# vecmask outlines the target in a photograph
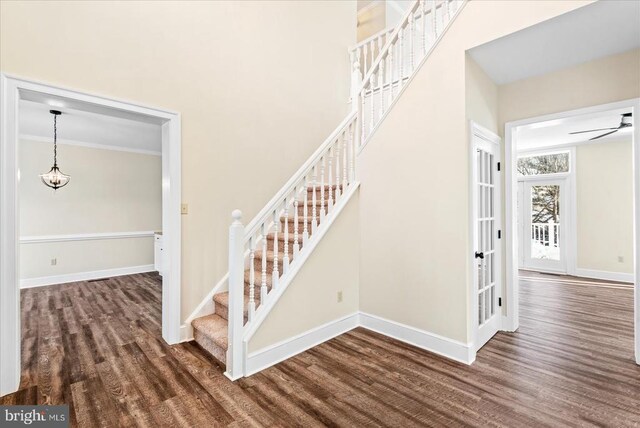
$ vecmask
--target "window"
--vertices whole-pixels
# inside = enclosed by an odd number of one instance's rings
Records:
[[[517,161],[517,171],[518,175],[523,176],[542,175],[546,174],[567,173],[570,171],[570,161],[569,152],[562,152],[558,153],[555,153],[525,156],[519,157]]]

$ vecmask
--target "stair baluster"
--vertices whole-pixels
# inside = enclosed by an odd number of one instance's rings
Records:
[[[284,211],[285,221],[283,235],[284,235],[283,254],[283,274],[286,274],[288,271],[290,262],[289,257],[289,234],[288,219],[289,221],[288,212],[289,214],[288,207],[288,200],[285,196],[284,205]]]
[[[317,204],[316,196],[317,182],[317,165],[313,166],[312,184],[313,188],[312,195],[312,234],[315,234],[318,226],[317,221],[317,208],[316,210]]]
[[[421,24],[422,32],[421,36],[422,46],[423,55],[426,55],[427,51],[427,40],[426,33],[427,35],[426,14],[426,0],[420,0],[421,6],[420,4],[421,10]]]
[[[252,321],[254,316],[256,307],[255,302],[255,239],[252,235],[249,242],[250,252],[250,268],[249,291],[248,316],[248,322]]]
[[[437,0],[433,0],[432,3],[431,13],[432,23],[433,38],[434,44],[437,39],[438,35],[437,24]]]
[[[297,259],[300,250],[299,239],[299,234],[298,230],[299,226],[299,201],[298,188],[296,185],[294,188],[294,236],[293,259]],[[306,205],[304,208],[306,209]]]
[[[350,132],[350,128],[346,131],[344,131],[342,135],[343,157],[342,186],[341,191],[341,195],[345,193],[347,186],[348,180],[347,173],[348,151],[350,143],[347,139],[348,132]]]
[[[328,153],[328,190],[329,194],[328,199],[327,211],[330,212],[333,207],[334,203],[333,204],[332,189],[332,154],[333,146],[329,148]],[[324,183],[323,186],[324,188]]]
[[[308,177],[306,174],[304,177],[304,204],[303,239],[303,246],[306,246],[309,238],[308,225]]]
[[[412,11],[409,16],[410,16],[409,21],[409,74],[413,73],[414,67],[414,49],[415,27],[415,15]]]
[[[336,188],[334,194],[334,201],[338,202],[337,201],[340,194],[340,175],[341,171],[340,166],[340,156],[341,152],[342,134],[338,139],[336,143],[335,156],[335,176]]]
[[[320,215],[321,219],[321,223],[323,221],[326,214],[325,195],[324,182],[325,184],[325,162],[326,160],[324,156],[323,156],[320,161],[321,177],[321,183],[322,185],[320,189],[320,195],[321,193],[320,200],[321,204],[320,209],[321,214]]]
[[[268,291],[267,286],[267,244],[268,238],[267,234],[266,223],[263,222],[261,227],[262,233],[263,248],[262,255],[261,266],[262,270],[261,275],[261,287],[260,291],[261,295],[260,297],[261,305],[266,299]]]
[[[354,125],[350,123],[349,128],[349,136],[350,158],[350,167],[349,182],[352,183],[355,179],[355,156],[354,133]]]
[[[280,220],[279,217],[279,211],[277,208],[273,213],[274,225],[273,255],[274,254],[273,260],[272,283],[272,289],[276,289],[279,278],[278,253],[278,232]],[[285,216],[285,228],[286,226],[287,219]]]

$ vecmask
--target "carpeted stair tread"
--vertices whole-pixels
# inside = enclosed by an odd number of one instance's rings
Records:
[[[229,292],[223,292],[215,295],[213,299],[215,304],[215,313],[228,320]],[[244,301],[243,310],[245,323],[248,317],[248,302],[249,304],[248,288],[244,294]],[[256,293],[255,299],[256,307],[258,306],[259,302],[259,293]]]
[[[214,314],[198,318],[192,321],[193,333],[194,339],[201,347],[207,351],[216,359],[221,362],[226,364],[226,353],[228,346],[228,321],[217,314]]]

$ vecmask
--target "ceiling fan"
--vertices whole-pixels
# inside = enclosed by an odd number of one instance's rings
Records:
[[[568,134],[577,134],[591,132],[602,131],[606,130],[611,131],[589,139],[589,140],[593,140],[601,138],[614,133],[621,129],[627,128],[632,126],[632,113],[625,113],[620,116],[622,116],[621,121],[619,126],[614,128],[604,128],[588,130],[583,131],[571,132]]]

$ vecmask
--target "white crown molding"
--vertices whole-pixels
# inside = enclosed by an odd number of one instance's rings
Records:
[[[29,288],[83,281],[104,278],[142,273],[152,272],[155,270],[153,264],[145,265],[110,269],[94,271],[74,273],[44,277],[30,278],[20,280],[20,288]]]
[[[103,150],[117,151],[148,155],[157,156],[162,156],[162,151],[156,151],[124,147],[95,143],[66,139],[58,138],[57,143],[61,145],[66,145],[82,147]],[[20,134],[20,139],[36,142],[52,144],[51,138],[34,135],[24,134]]]
[[[155,232],[153,231],[139,231],[135,232],[120,232],[98,233],[76,234],[54,235],[28,236],[20,237],[20,244],[48,243],[57,242],[85,241],[94,240],[124,239],[133,238],[140,238],[153,237]]]

